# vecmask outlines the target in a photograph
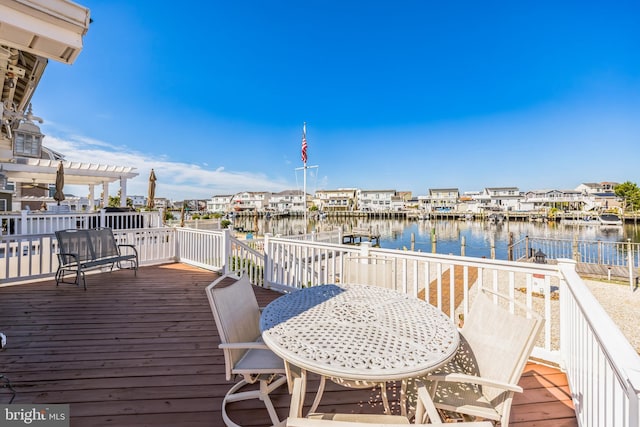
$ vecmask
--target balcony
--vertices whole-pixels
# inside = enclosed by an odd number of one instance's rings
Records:
[[[137,245],[143,267],[135,278],[129,270],[87,275],[87,292],[73,285],[56,286],[51,277],[56,268],[55,241],[50,235],[12,236],[0,240],[0,266],[6,286],[0,288],[0,328],[8,337],[8,348],[0,354],[0,372],[9,378],[17,390],[16,403],[71,403],[72,425],[222,425],[220,402],[230,385],[225,381],[222,354],[217,348],[217,334],[203,288],[222,272],[243,271],[251,277],[260,302],[265,305],[282,291],[341,280],[346,258],[368,254],[389,260],[397,289],[429,299],[454,319],[466,312],[474,285],[494,287],[537,308],[548,320],[533,355],[536,363],[530,363],[520,383],[526,391],[517,398],[512,413],[512,426],[544,426],[605,425],[638,426],[639,396],[638,355],[587,290],[570,261],[551,266],[348,246],[307,240],[267,237],[258,253],[224,231],[156,228],[116,231],[119,241]],[[381,401],[374,390],[347,390],[334,387],[324,398],[322,411],[380,411]],[[237,403],[237,421],[249,425],[267,425],[268,417],[257,402]],[[533,281],[549,290],[557,287],[560,300],[532,296]],[[285,389],[274,399],[280,415],[285,417],[289,402]],[[7,404],[10,390],[0,388],[0,401]]]
[[[0,288],[0,323],[8,339],[8,347],[0,355],[0,371],[11,380],[17,392],[14,403],[62,403],[71,405],[71,426],[115,425],[192,426],[222,426],[220,403],[230,384],[225,381],[222,352],[217,347],[217,333],[204,291],[205,286],[218,277],[217,273],[178,263],[141,268],[136,278],[129,270],[91,275],[87,278],[88,290],[72,285],[55,286],[54,280]],[[577,426],[565,375],[554,369],[530,363],[520,384],[527,390],[518,398],[512,412],[513,426],[540,425],[541,420],[563,426]],[[379,390],[350,390],[332,386],[323,399],[322,411],[347,411],[380,412]],[[243,402],[230,407],[236,420],[247,425],[268,425],[267,412],[254,402]],[[288,413],[289,398],[285,387],[273,399],[282,418]],[[280,294],[257,286],[255,291],[262,306]],[[8,403],[10,392],[0,388],[0,402]]]

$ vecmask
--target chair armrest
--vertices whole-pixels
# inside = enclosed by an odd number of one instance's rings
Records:
[[[236,343],[222,343],[217,346],[221,349],[262,349],[269,350],[269,347],[265,343],[261,342],[238,342]]]
[[[120,248],[123,247],[127,247],[131,249],[132,249],[136,256],[137,256],[138,253],[136,248],[135,245],[131,244],[120,244],[116,245]]]
[[[459,382],[499,388],[509,391],[523,393],[523,388],[517,385],[489,379],[476,376],[459,373],[449,373],[447,374],[426,375],[425,380],[434,381]]]
[[[417,390],[418,398],[415,416],[416,424],[429,422],[431,424],[443,422],[437,410],[433,401],[424,385],[419,381]]]
[[[76,264],[79,264],[79,254],[75,253],[67,253],[63,252],[58,254],[59,258],[65,259],[63,258],[66,257],[70,257],[74,259]],[[69,262],[64,262],[64,264],[67,264]]]

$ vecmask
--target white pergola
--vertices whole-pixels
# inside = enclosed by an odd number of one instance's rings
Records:
[[[88,185],[90,203],[94,203],[95,185],[102,185],[103,206],[108,206],[109,183],[120,182],[120,206],[126,206],[127,190],[127,180],[134,178],[139,175],[134,167],[95,164],[67,161],[63,160],[65,185]],[[15,162],[4,162],[0,164],[3,173],[8,181],[16,182],[18,188],[21,183],[55,184],[57,169],[60,161],[47,159],[30,159],[22,158]]]

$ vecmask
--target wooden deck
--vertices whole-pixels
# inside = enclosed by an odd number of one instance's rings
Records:
[[[65,403],[71,405],[71,426],[223,426],[220,409],[222,399],[231,384],[225,380],[223,353],[217,349],[218,340],[212,315],[203,288],[216,278],[216,274],[180,263],[141,268],[136,278],[129,270],[87,276],[87,292],[74,285],[61,285],[57,289],[53,280],[38,283],[0,288],[0,330],[8,336],[8,346],[0,355],[0,373],[9,377],[17,392],[14,403]],[[565,375],[557,370],[530,363],[521,383],[526,392],[516,397],[512,413],[512,426],[577,426]],[[379,392],[367,390],[347,390],[331,384],[323,400],[322,411],[379,412],[381,407]],[[269,417],[259,401],[235,403],[229,406],[236,421],[247,426],[267,426]],[[289,400],[285,387],[273,397],[282,418],[287,415]],[[259,301],[263,306],[277,296],[276,292],[255,288]],[[11,395],[6,388],[0,390],[0,403],[8,403]]]

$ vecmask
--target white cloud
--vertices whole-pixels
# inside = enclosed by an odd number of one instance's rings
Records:
[[[153,168],[157,178],[156,197],[166,197],[172,200],[195,199],[206,199],[217,194],[233,194],[243,191],[269,191],[276,192],[291,188],[291,183],[259,173],[244,171],[227,171],[223,165],[211,171],[199,165],[170,161],[165,156],[147,155],[125,147],[115,147],[110,144],[90,138],[75,136],[64,139],[46,135],[44,145],[64,155],[66,160],[81,162],[135,167],[139,175],[135,178],[127,182],[127,195],[146,195],[147,191],[149,171]],[[82,186],[68,186],[64,190],[79,196],[85,196],[89,189]],[[115,195],[119,188],[117,184],[109,187],[110,195]]]

